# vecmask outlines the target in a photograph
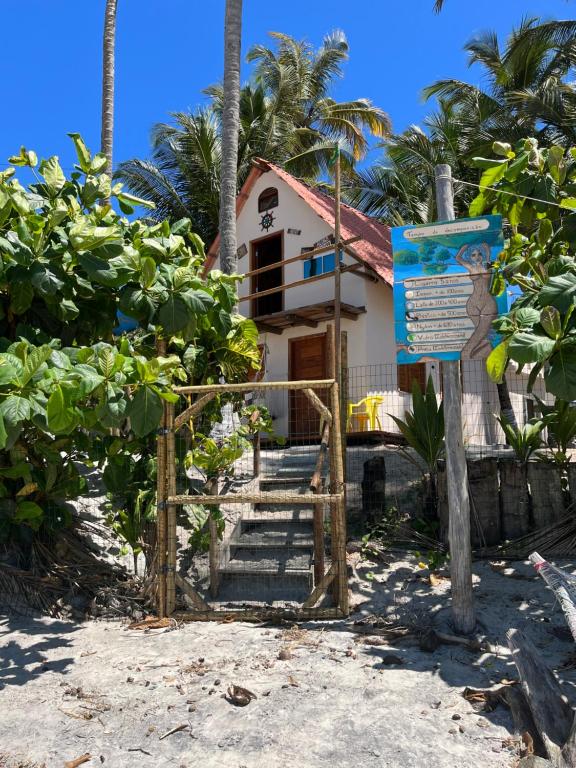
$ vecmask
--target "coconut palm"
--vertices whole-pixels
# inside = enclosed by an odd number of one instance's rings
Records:
[[[254,46],[248,54],[248,61],[255,63],[254,80],[266,93],[269,106],[269,124],[271,129],[276,128],[282,142],[289,141],[285,151],[291,162],[291,170],[296,173],[314,176],[318,171],[318,163],[333,153],[334,143],[342,139],[348,146],[355,161],[364,156],[368,147],[366,132],[381,138],[389,136],[390,124],[388,116],[367,99],[358,99],[339,103],[328,95],[334,80],[342,76],[342,65],[348,59],[349,48],[345,35],[341,30],[336,30],[324,38],[321,48],[317,52],[307,43],[281,33],[271,33],[271,37],[277,41],[276,51],[261,45]],[[318,152],[313,150],[325,144],[327,150]]]
[[[224,68],[221,128],[220,200],[219,224],[220,238],[220,261],[223,272],[230,274],[236,271],[236,207],[240,95],[240,60],[241,46],[242,0],[226,0],[224,46]]]
[[[456,109],[441,101],[437,112],[424,121],[425,130],[415,124],[402,134],[392,136],[385,144],[386,155],[382,162],[356,172],[346,182],[344,193],[347,202],[368,214],[379,218],[390,225],[401,225],[407,223],[425,223],[437,219],[434,191],[434,171],[436,164],[447,163],[452,167],[455,184],[455,205],[458,213],[464,214],[469,200],[474,196],[474,190],[460,181],[476,181],[476,174],[466,165],[465,158],[474,133],[474,126],[479,112],[461,115]]]
[[[477,102],[483,102],[483,121],[478,125],[479,133],[492,136],[510,123],[525,136],[537,135],[541,143],[553,142],[572,147],[576,140],[576,91],[573,83],[566,82],[576,64],[576,21],[548,21],[540,23],[538,18],[526,18],[509,36],[502,47],[495,32],[487,31],[473,38],[464,46],[469,56],[469,65],[481,64],[485,89],[454,79],[440,80],[425,89],[424,94],[427,98],[435,96],[445,99],[452,105],[462,110]]]
[[[220,187],[221,143],[218,121],[211,109],[201,109],[193,114],[180,112],[173,114],[174,124],[157,123],[152,132],[152,160],[134,159],[120,164],[116,175],[137,195],[155,203],[156,207],[152,213],[159,221],[168,218],[175,220],[186,217],[191,219],[193,230],[201,235],[206,242],[210,242],[218,232]]]
[[[102,91],[101,140],[101,150],[107,159],[107,171],[112,174],[113,150],[114,113],[115,63],[115,44],[116,28],[117,0],[106,0],[103,39],[103,68]]]
[[[274,34],[277,50],[256,46],[247,56],[255,65],[254,78],[240,90],[237,171],[237,187],[241,186],[250,170],[253,158],[260,157],[285,166],[292,172],[313,181],[324,170],[337,142],[343,146],[343,166],[348,168],[365,155],[367,147],[366,132],[383,138],[389,131],[389,119],[385,113],[364,99],[339,103],[330,97],[330,88],[336,78],[342,76],[342,66],[348,57],[348,45],[342,32],[327,35],[318,51],[285,35]],[[218,217],[224,110],[224,93],[222,84],[205,89],[211,100],[209,108],[189,114],[177,113],[173,126],[161,124],[152,131],[152,161],[130,160],[120,165],[117,175],[134,193],[153,200],[158,205],[154,216],[180,218],[186,211],[205,240],[210,242],[218,228]]]
[[[528,136],[536,136],[541,144],[554,143],[571,146],[576,142],[576,88],[566,80],[576,63],[576,21],[555,21],[539,23],[537,19],[526,19],[511,34],[503,48],[494,32],[483,33],[466,44],[470,64],[479,63],[484,69],[485,89],[456,80],[440,80],[425,90],[425,96],[439,98],[438,110],[424,120],[424,129],[413,125],[404,133],[392,136],[384,145],[386,154],[383,161],[355,175],[348,185],[347,201],[391,224],[425,222],[436,218],[434,197],[432,193],[435,164],[450,163],[455,179],[470,183],[477,182],[477,173],[470,168],[471,157],[491,155],[493,141],[515,142]],[[465,214],[474,189],[456,181],[455,186],[455,204],[459,215]]]

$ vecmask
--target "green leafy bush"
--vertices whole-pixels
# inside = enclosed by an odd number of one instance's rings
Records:
[[[77,497],[86,488],[78,466],[97,462],[105,469],[104,478],[113,497],[125,505],[116,510],[115,528],[132,545],[138,546],[137,529],[153,508],[150,484],[144,498],[136,488],[155,449],[155,436],[165,400],[178,400],[171,390],[174,382],[212,383],[223,376],[231,382],[259,368],[256,326],[235,313],[237,277],[214,272],[204,277],[205,248],[186,220],[151,225],[124,217],[146,202],[127,194],[104,173],[105,157],[91,154],[78,134],[71,134],[79,161],[68,179],[54,156],[38,164],[35,153],[24,148],[10,160],[13,166],[27,166],[37,180],[27,188],[19,184],[12,166],[0,174],[0,541],[22,540],[70,523],[64,502]],[[137,321],[136,332],[118,336],[118,311]],[[119,451],[109,431],[120,433],[129,448]],[[157,338],[164,338],[168,352],[164,357],[156,353]],[[117,213],[107,200],[115,200],[122,213]]]

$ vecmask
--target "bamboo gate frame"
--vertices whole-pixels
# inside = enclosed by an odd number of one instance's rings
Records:
[[[173,616],[185,621],[234,619],[259,620],[266,618],[321,619],[340,618],[348,615],[348,583],[346,557],[345,489],[342,443],[339,388],[336,379],[277,382],[263,382],[175,387],[173,392],[180,395],[196,396],[196,400],[179,415],[175,415],[175,404],[164,402],[163,416],[157,439],[157,534],[158,556],[157,583],[157,611],[161,618]],[[208,505],[256,503],[307,505],[313,507],[314,551],[314,587],[300,608],[292,609],[275,608],[223,610],[212,608],[196,590],[177,571],[177,508],[195,501]],[[319,414],[321,421],[319,452],[307,494],[291,494],[274,492],[217,494],[217,480],[209,482],[206,496],[177,495],[176,476],[176,432],[187,422],[199,414],[204,407],[220,393],[248,393],[262,390],[300,390]],[[215,598],[218,588],[218,568],[220,549],[215,520],[209,516],[210,545],[209,550],[211,595]],[[324,560],[324,504],[330,506],[331,536],[331,564],[326,572]],[[176,586],[192,601],[193,609],[185,612],[176,612]],[[323,492],[322,468],[328,455],[330,466],[330,487],[328,493]],[[330,607],[316,605],[330,588],[334,605]],[[323,403],[314,390],[328,391],[329,407]]]

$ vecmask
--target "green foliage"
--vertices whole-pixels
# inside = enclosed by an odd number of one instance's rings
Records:
[[[216,523],[216,532],[219,538],[222,540],[225,528],[225,519],[221,510],[218,506],[207,506],[199,504],[194,504],[186,507],[188,518],[188,525],[190,532],[188,543],[193,550],[199,552],[207,552],[210,544],[210,532],[207,524],[211,517]]]
[[[534,137],[520,141],[507,151],[506,158],[498,160],[498,176],[490,178],[490,189],[483,189],[473,203],[475,211],[501,213],[511,224],[511,235],[502,253],[494,265],[496,285],[506,282],[520,290],[521,294],[508,313],[493,324],[504,340],[489,360],[489,373],[496,381],[500,380],[510,358],[522,366],[530,365],[530,386],[541,372],[548,391],[561,400],[570,401],[576,399],[576,318],[573,314],[576,297],[576,268],[574,258],[576,247],[576,212],[572,212],[570,201],[576,188],[576,147],[565,151],[560,145],[542,149]],[[487,176],[494,167],[485,169],[479,184],[487,184]]]
[[[403,420],[390,414],[411,448],[422,458],[431,474],[437,471],[437,464],[444,450],[444,425],[443,402],[438,403],[432,379],[429,375],[425,392],[423,394],[417,381],[413,381],[412,394],[412,411],[406,411]]]
[[[532,420],[521,427],[513,427],[508,421],[504,415],[499,415],[498,420],[505,434],[507,443],[514,451],[518,459],[522,464],[526,464],[537,449],[541,447],[543,443],[542,436],[542,431],[545,425],[543,420]]]
[[[138,532],[149,511],[151,486],[136,488],[146,477],[146,463],[155,450],[154,433],[160,421],[163,400],[173,400],[172,382],[213,383],[221,378],[236,380],[259,368],[256,327],[234,312],[237,279],[216,273],[203,277],[204,245],[184,220],[151,224],[125,218],[111,207],[107,198],[115,199],[123,213],[132,213],[135,205],[147,204],[123,191],[102,172],[106,158],[91,154],[78,134],[71,134],[79,160],[74,173],[67,179],[55,156],[38,164],[34,153],[24,148],[11,160],[14,165],[30,167],[37,180],[27,189],[17,181],[14,167],[0,173],[0,540],[15,540],[32,530],[42,535],[45,527],[53,529],[70,523],[64,502],[78,496],[86,487],[77,465],[107,460],[104,476],[118,510],[114,528],[134,547],[138,547]],[[138,322],[138,329],[127,337],[117,336],[119,310]],[[109,439],[110,428],[121,432],[130,447],[126,453]],[[165,337],[169,354],[158,358],[155,339]]]
[[[544,424],[548,431],[549,439],[548,443],[554,462],[560,465],[566,465],[570,460],[569,450],[576,438],[576,407],[565,401],[559,399],[552,405],[548,405],[538,399],[539,404]]]
[[[215,478],[232,468],[234,464],[250,446],[243,433],[237,431],[229,435],[217,440],[199,433],[194,436],[193,446],[187,454],[184,463],[186,470],[195,467],[203,472],[207,478]]]

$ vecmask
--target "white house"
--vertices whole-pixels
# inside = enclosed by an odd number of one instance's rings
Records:
[[[238,271],[244,273],[263,270],[244,279],[239,290],[241,313],[254,319],[259,329],[265,380],[326,378],[326,327],[334,318],[334,251],[303,259],[294,258],[334,241],[334,202],[332,198],[300,181],[282,169],[266,161],[257,160],[238,197],[237,211]],[[431,373],[438,393],[441,388],[438,362],[396,366],[392,290],[393,273],[389,228],[349,206],[341,205],[341,236],[344,241],[353,239],[342,259],[341,296],[342,331],[347,333],[347,359],[349,371],[349,400],[356,403],[369,395],[381,395],[382,401],[377,407],[378,422],[371,425],[367,419],[356,415],[349,422],[349,430],[355,433],[375,426],[379,431],[391,433],[399,431],[388,413],[400,416],[411,406],[411,383],[415,377],[422,385]],[[462,363],[464,398],[463,409],[467,442],[481,445],[503,441],[493,414],[499,411],[496,387],[489,380],[482,360]],[[279,393],[272,407],[278,433],[296,437],[304,435],[310,427],[304,412],[290,406],[285,394]],[[523,422],[527,413],[524,376],[507,376],[518,421]],[[207,269],[218,268],[218,237],[209,250]],[[361,405],[354,413],[360,413],[365,409]],[[264,270],[274,263],[279,267]]]

